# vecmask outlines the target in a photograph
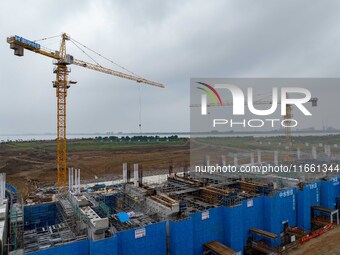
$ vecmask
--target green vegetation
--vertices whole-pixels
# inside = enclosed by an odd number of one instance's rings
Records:
[[[67,149],[69,152],[76,151],[100,151],[125,150],[143,148],[150,148],[156,145],[160,148],[172,146],[180,146],[186,144],[189,139],[187,138],[180,138],[177,136],[162,137],[156,136],[135,136],[131,137],[127,136],[120,137],[114,136],[103,137],[99,136],[94,138],[74,139],[67,140]],[[283,150],[286,145],[285,136],[257,137],[252,136],[234,137],[219,137],[197,138],[193,139],[198,143],[208,145],[220,147],[233,148],[244,150],[254,150],[258,149],[267,150]],[[326,135],[324,136],[293,136],[291,149],[295,149],[300,146],[301,151],[310,151],[312,145],[316,146],[318,150],[322,150],[322,147],[317,146],[321,143],[330,145],[337,144],[338,148],[331,147],[334,152],[340,150],[340,135]],[[18,152],[54,152],[56,149],[56,141],[21,141],[15,142],[13,141],[0,144],[0,151],[6,150]]]
[[[233,148],[243,150],[254,150],[258,149],[267,150],[284,150],[286,146],[286,140],[285,136],[271,136],[265,137],[243,136],[237,136],[233,137],[217,137],[195,138],[194,140],[199,144],[209,146],[213,146],[213,148]],[[298,147],[303,151],[310,151],[312,146],[316,146],[317,151],[322,151],[324,146],[319,146],[320,144],[325,145],[331,145],[332,147],[332,151],[340,151],[340,135],[322,135],[320,136],[292,136],[291,140],[290,149],[297,149]],[[334,143],[338,147],[333,147]]]
[[[132,149],[137,148],[148,148],[156,145],[161,148],[170,146],[182,145],[186,143],[188,139],[186,138],[180,138],[177,136],[162,137],[156,136],[136,136],[132,137],[126,136],[121,138],[114,136],[108,137],[101,137],[82,139],[72,139],[67,141],[67,149],[69,152],[76,151],[87,151],[124,150]],[[0,150],[7,150],[21,152],[52,152],[56,150],[56,140],[51,141],[45,140],[47,141],[30,141],[8,142],[0,144]]]

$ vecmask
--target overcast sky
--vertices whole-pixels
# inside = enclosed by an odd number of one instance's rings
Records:
[[[51,81],[55,78],[51,59],[25,50],[25,57],[15,57],[6,42],[6,37],[15,34],[33,40],[60,34],[66,32],[79,41],[139,75],[166,85],[165,89],[143,85],[141,90],[142,106],[142,121],[143,131],[189,131],[190,77],[339,77],[340,59],[340,1],[287,0],[283,1],[266,0],[202,1],[147,0],[143,1],[109,1],[99,0],[93,1],[39,0],[19,1],[0,1],[0,54],[1,58],[0,79],[1,96],[0,109],[0,134],[11,134],[56,132],[56,97]],[[79,67],[73,66],[70,78],[79,82],[70,88],[67,100],[67,124],[68,132],[76,133],[85,132],[133,132],[138,131],[139,117],[139,98],[138,85],[134,82]],[[86,55],[70,44],[68,53],[79,59],[89,61]],[[59,41],[54,38],[40,43],[52,49],[58,49]],[[101,64],[113,69],[121,71],[118,67],[96,58]],[[334,89],[334,95],[340,95],[340,89]]]

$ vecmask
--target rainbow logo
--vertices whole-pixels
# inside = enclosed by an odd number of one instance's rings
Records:
[[[206,87],[206,88],[198,87],[196,88],[205,92],[211,98],[214,103],[215,107],[217,104],[217,100],[218,100],[221,107],[223,104],[220,96],[216,90],[211,85],[201,82],[197,82],[197,83],[202,85]],[[206,89],[207,87],[209,89]]]

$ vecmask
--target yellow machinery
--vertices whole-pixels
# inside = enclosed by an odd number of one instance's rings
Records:
[[[31,41],[19,36],[12,36],[7,38],[7,42],[10,44],[10,48],[14,50],[14,55],[19,56],[24,56],[24,49],[26,49],[34,52],[54,59],[56,79],[53,83],[54,88],[56,89],[57,105],[57,153],[58,187],[58,192],[65,192],[67,179],[66,175],[67,169],[66,162],[67,164],[66,149],[66,104],[67,90],[71,84],[75,84],[77,82],[68,81],[68,75],[70,70],[67,66],[72,64],[105,73],[141,83],[164,88],[162,84],[145,79],[139,76],[124,73],[106,68],[98,64],[87,63],[85,61],[74,59],[73,56],[66,53],[66,41],[71,40],[70,36],[65,33],[61,34],[61,42],[59,51],[53,51],[43,47],[35,41]]]

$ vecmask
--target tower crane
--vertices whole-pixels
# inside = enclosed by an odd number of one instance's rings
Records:
[[[58,51],[53,51],[42,46],[35,41],[32,41],[16,35],[8,37],[6,41],[10,44],[10,48],[14,50],[14,55],[19,56],[24,56],[24,49],[34,52],[53,59],[53,64],[56,66],[54,70],[56,77],[55,81],[52,82],[53,86],[56,90],[57,104],[57,166],[58,192],[61,193],[66,191],[66,185],[67,179],[66,174],[67,170],[66,143],[66,103],[67,91],[70,85],[77,83],[68,80],[68,74],[71,72],[68,66],[72,64],[89,69],[112,75],[126,79],[153,86],[164,88],[163,84],[148,80],[142,77],[133,74],[133,75],[117,71],[102,66],[97,63],[95,64],[89,63],[82,60],[75,59],[72,55],[67,54],[66,49],[66,41],[73,40],[67,33],[62,33],[60,47]]]

